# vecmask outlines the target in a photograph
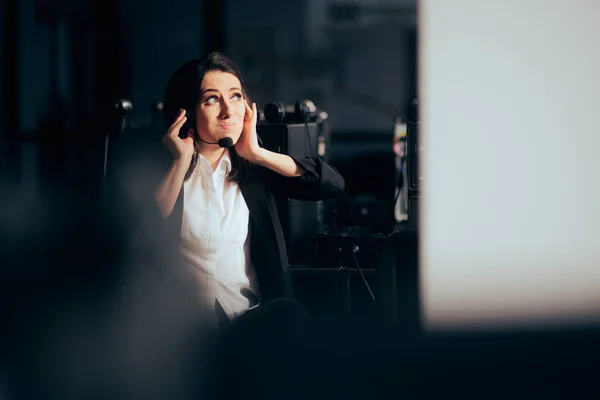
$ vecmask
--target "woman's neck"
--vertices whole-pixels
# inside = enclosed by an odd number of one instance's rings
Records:
[[[217,145],[213,145],[198,141],[196,144],[196,148],[201,155],[208,161],[213,171],[215,170],[220,160],[224,153],[225,153],[226,149],[221,147]]]

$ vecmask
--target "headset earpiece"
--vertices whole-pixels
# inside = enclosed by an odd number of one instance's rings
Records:
[[[276,101],[266,104],[263,111],[265,119],[268,123],[275,124],[284,122],[286,115],[285,108],[281,102]]]
[[[193,112],[189,109],[185,109],[185,113],[186,119],[185,123],[182,126],[179,132],[179,137],[183,139],[187,138],[190,127],[192,127],[195,122],[195,118]]]
[[[306,105],[303,101],[298,100],[295,104],[294,111],[294,122],[301,123],[305,123],[309,121],[310,117],[310,111]]]
[[[269,103],[265,106],[263,111],[265,120],[269,123],[273,124],[282,123],[305,123],[311,121],[311,109],[306,103],[306,101],[297,100],[293,107],[289,106],[285,107],[282,102],[277,101]]]

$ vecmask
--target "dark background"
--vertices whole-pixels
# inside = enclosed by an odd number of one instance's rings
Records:
[[[100,268],[86,269],[91,250],[104,255],[94,263],[109,262],[110,244],[98,243],[103,236],[94,233],[78,237],[73,229],[52,230],[52,226],[65,226],[70,200],[59,196],[35,203],[46,192],[76,191],[92,202],[101,193],[105,133],[113,128],[114,103],[119,97],[131,100],[133,107],[132,119],[142,122],[151,118],[152,103],[160,101],[169,75],[184,62],[213,50],[224,52],[238,64],[259,107],[277,99],[289,104],[308,97],[329,114],[328,122],[332,135],[327,155],[345,177],[348,195],[390,211],[395,175],[381,172],[393,169],[393,123],[417,95],[417,0],[356,0],[342,8],[337,1],[225,0],[121,0],[6,0],[2,1],[0,131],[0,179],[3,184],[2,225],[14,228],[30,222],[36,232],[48,230],[63,246],[61,251],[49,251],[42,236],[18,236],[16,228],[2,245],[25,249],[34,261],[5,265],[3,292],[19,295],[3,297],[3,307],[11,311],[5,321],[3,354],[20,355],[1,366],[0,391],[15,384],[7,377],[36,377],[37,353],[56,347],[47,344],[54,309],[47,304],[86,304],[87,310],[106,294],[100,283],[112,278]],[[584,398],[595,387],[592,379],[597,368],[597,341],[595,331],[440,335],[424,335],[419,326],[417,283],[417,236],[399,238],[399,311],[397,321],[336,320],[326,312],[326,323],[314,338],[325,354],[302,378],[310,384],[322,375],[328,378],[312,397],[335,398],[529,398],[553,397]],[[365,314],[372,312],[364,286],[358,278],[351,284]],[[327,280],[303,278],[301,283],[324,293],[329,285]],[[67,259],[79,268],[56,268],[57,260]],[[81,370],[79,360],[64,366]],[[23,270],[21,265],[36,265],[35,269]],[[314,308],[315,298],[303,297]],[[29,329],[12,329],[20,322]],[[20,374],[10,370],[17,363]]]
[[[379,2],[358,1],[344,7],[325,0],[286,2],[263,0],[251,2],[232,0],[204,1],[128,1],[8,0],[3,2],[2,67],[2,174],[21,183],[32,193],[55,179],[65,185],[97,187],[102,170],[102,139],[111,109],[117,99],[126,98],[133,103],[132,118],[139,122],[150,119],[152,103],[162,100],[163,91],[170,74],[185,61],[213,50],[224,52],[238,64],[259,107],[276,100],[289,104],[301,99],[311,99],[319,109],[327,111],[333,140],[327,152],[347,178],[349,194],[367,193],[390,203],[390,189],[384,194],[382,188],[393,184],[372,179],[374,173],[390,162],[393,123],[416,95],[416,0]]]

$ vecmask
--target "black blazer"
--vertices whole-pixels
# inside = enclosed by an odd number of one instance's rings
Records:
[[[345,184],[343,178],[332,165],[317,158],[293,158],[306,170],[302,176],[290,178],[253,164],[239,186],[249,209],[251,238],[250,249],[251,260],[255,268],[262,301],[283,297],[293,297],[293,289],[289,268],[288,256],[283,233],[276,206],[275,196],[308,201],[316,201],[338,197],[343,193]],[[121,139],[112,157],[111,167],[104,189],[121,222],[125,221],[129,229],[141,230],[146,235],[160,235],[159,241],[168,243],[172,250],[178,253],[178,248],[183,214],[184,192],[182,188],[172,213],[163,221],[151,194],[166,174],[173,158],[159,140],[164,132],[144,131],[128,132]]]

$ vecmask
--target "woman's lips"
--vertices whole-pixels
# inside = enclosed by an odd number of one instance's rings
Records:
[[[218,124],[219,127],[225,129],[230,129],[235,127],[235,124]]]

